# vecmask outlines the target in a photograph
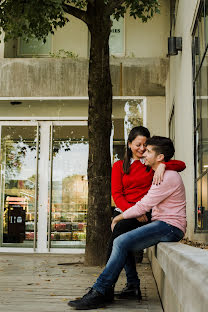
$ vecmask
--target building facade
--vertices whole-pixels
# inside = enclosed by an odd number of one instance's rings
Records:
[[[28,43],[21,39],[0,44],[0,89],[1,191],[0,252],[74,252],[85,246],[86,217],[87,213],[87,169],[88,147],[87,121],[88,111],[87,81],[90,37],[86,25],[71,16],[70,21],[63,29],[57,31],[53,37],[49,36],[45,45],[33,39]],[[187,193],[188,237],[195,240],[206,240],[207,213],[206,124],[207,105],[206,94],[206,16],[202,17],[199,12],[206,12],[207,1],[188,0],[172,1],[161,0],[161,13],[145,24],[126,15],[123,20],[113,21],[110,43],[111,59],[111,72],[113,88],[113,125],[111,141],[112,162],[122,157],[129,130],[135,125],[142,124],[148,127],[153,134],[170,136],[175,141],[176,153],[175,158],[186,162],[187,168],[182,174]],[[177,55],[168,57],[168,39],[169,36],[182,37],[182,50]],[[201,38],[198,33],[205,37],[201,46]]]
[[[208,225],[207,216],[208,211],[207,202],[207,135],[208,131],[207,124],[208,117],[207,112],[207,75],[206,70],[208,21],[207,17],[208,11],[208,1],[191,1],[182,0],[173,2],[171,20],[171,35],[174,37],[182,38],[182,52],[179,51],[177,55],[169,57],[169,71],[166,83],[166,120],[167,130],[174,128],[174,136],[176,151],[175,158],[182,159],[186,162],[187,168],[183,173],[183,177],[186,188],[187,200],[187,221],[188,225],[187,232],[187,236],[190,240],[207,242],[207,229]]]

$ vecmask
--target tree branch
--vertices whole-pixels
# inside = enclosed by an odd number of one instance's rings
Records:
[[[108,12],[110,12],[110,15],[113,13],[116,8],[122,5],[125,1],[126,0],[115,0],[111,1],[108,5]]]
[[[95,0],[87,0],[87,2],[91,4],[93,7],[95,4]]]
[[[86,12],[87,11],[82,10],[67,4],[63,4],[65,5],[63,7],[65,12],[81,20],[87,24],[89,23],[88,16]]]

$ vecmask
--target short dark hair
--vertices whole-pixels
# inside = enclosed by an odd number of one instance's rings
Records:
[[[153,146],[153,150],[158,154],[163,154],[164,156],[164,161],[166,162],[170,160],[173,156],[175,152],[175,149],[172,141],[170,138],[159,136],[154,136],[148,139],[147,139],[146,143],[147,147],[149,145]]]

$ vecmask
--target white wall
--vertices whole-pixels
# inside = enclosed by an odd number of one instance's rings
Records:
[[[170,21],[169,0],[160,0],[161,7],[160,8],[160,14],[156,14],[151,20],[146,23],[142,23],[142,21],[126,15],[125,25],[126,31],[126,56],[143,57],[166,57],[167,53],[167,39],[169,35],[170,27]]]
[[[166,117],[165,97],[159,96],[155,97],[147,97],[147,127],[152,135],[156,135],[165,136],[166,134],[166,121],[165,117]]]
[[[186,189],[187,203],[187,220],[188,224],[187,235],[190,239],[197,239],[201,240],[205,235],[202,234],[198,235],[194,235],[194,227],[195,223],[194,212],[194,138],[193,111],[193,97],[192,74],[192,27],[198,7],[199,0],[179,0],[178,9],[176,20],[175,37],[182,37],[183,43],[182,51],[176,56],[170,56],[170,64],[169,73],[166,85],[167,89],[166,93],[167,97],[166,107],[167,111],[166,118],[167,122],[170,115],[173,102],[175,103],[175,136],[176,158],[185,161],[187,168],[182,174]],[[168,129],[168,122],[166,125],[166,129]]]
[[[59,29],[52,38],[52,52],[55,53],[59,50],[63,49],[66,51],[70,51],[79,55],[79,57],[85,57],[85,59],[88,55],[88,29],[85,23],[78,19],[72,16],[68,16],[70,22],[68,22],[65,26],[65,27]]]

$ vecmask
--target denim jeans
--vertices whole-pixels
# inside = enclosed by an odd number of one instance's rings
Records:
[[[113,241],[119,236],[125,233],[135,229],[151,222],[151,213],[147,213],[148,218],[148,222],[140,222],[135,218],[122,220],[117,223],[112,233],[111,237],[109,241],[107,255],[107,259],[106,263],[107,263],[111,255],[112,250],[113,246]],[[136,264],[134,252],[129,252],[126,261],[124,268],[126,273],[127,281],[128,285],[129,284],[139,285],[140,283],[137,272],[136,268]],[[116,211],[114,211],[113,218],[120,214],[120,212]]]
[[[111,255],[111,254],[113,247],[113,241],[119,236],[127,232],[134,230],[151,222],[151,212],[147,212],[148,222],[140,222],[136,219],[135,218],[131,219],[125,219],[118,222],[115,227],[112,233],[111,237],[109,241],[107,255],[107,259],[106,263],[107,263]],[[134,252],[129,252],[126,261],[124,268],[126,272],[127,283],[129,284],[138,285],[140,284],[140,280],[139,280],[136,268],[136,264]],[[113,218],[114,218],[120,214],[121,213],[115,210],[114,209]]]
[[[129,252],[141,250],[149,247],[155,245],[160,242],[175,242],[179,241],[183,238],[184,234],[179,228],[173,226],[162,221],[154,221],[151,223],[143,226],[133,230],[121,235],[115,239],[113,245],[113,249],[109,260],[107,263],[105,268],[98,278],[96,282],[93,286],[99,293],[105,294],[106,290],[116,283],[120,273],[125,266],[127,257]]]

